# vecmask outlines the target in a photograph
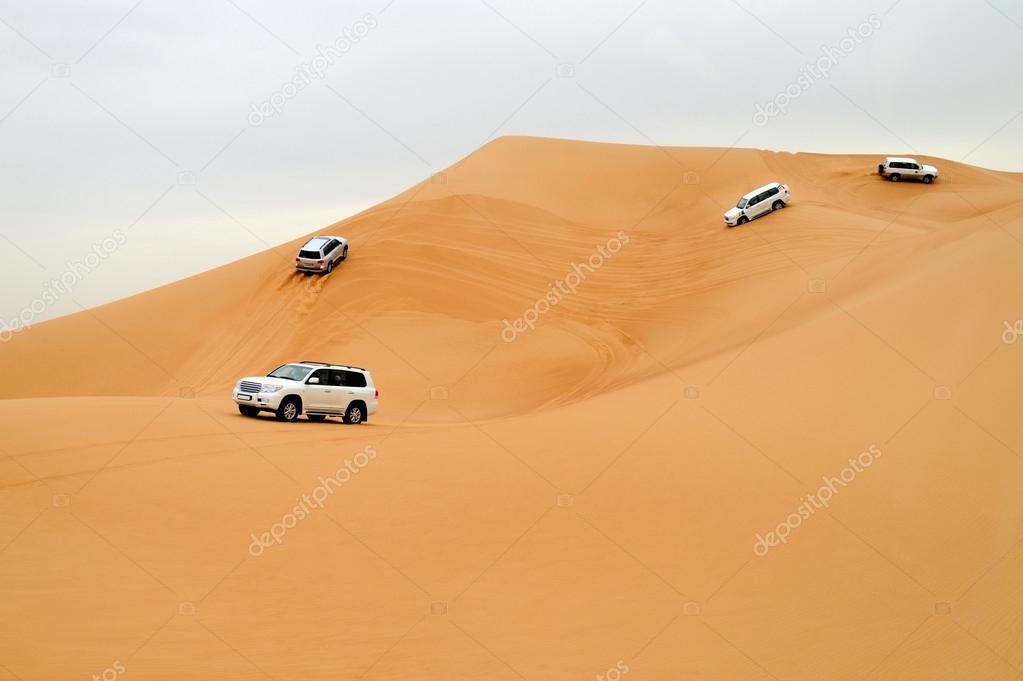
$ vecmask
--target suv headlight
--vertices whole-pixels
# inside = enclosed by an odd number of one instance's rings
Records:
[[[261,392],[266,393],[275,393],[283,389],[284,385],[263,384]]]

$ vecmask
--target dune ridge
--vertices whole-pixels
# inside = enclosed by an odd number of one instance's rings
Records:
[[[525,138],[501,138],[433,178],[360,215],[318,231],[347,234],[358,252],[342,274],[309,280],[290,272],[290,258],[300,240],[174,285],[21,332],[0,357],[9,363],[46,360],[58,379],[15,386],[17,396],[94,395],[173,395],[183,388],[222,393],[239,374],[259,370],[315,348],[345,347],[362,322],[407,309],[476,325],[480,343],[497,334],[485,326],[517,317],[602,241],[622,228],[633,236],[626,253],[563,300],[543,322],[551,334],[563,323],[586,324],[588,315],[638,329],[620,332],[635,339],[679,322],[691,332],[710,323],[723,333],[703,343],[714,352],[729,353],[751,340],[716,320],[677,316],[691,302],[733,294],[758,277],[802,276],[810,280],[840,273],[836,297],[877,285],[877,276],[859,280],[860,271],[886,253],[897,263],[906,248],[930,250],[1019,217],[1018,178],[935,159],[947,177],[937,187],[889,186],[871,174],[873,157],[840,157],[733,149],[664,149]],[[777,177],[789,182],[798,198],[785,220],[759,221],[747,230],[722,230],[719,215],[747,188]],[[124,362],[150,375],[141,384],[130,371],[121,380],[106,367]],[[696,357],[666,349],[660,363],[675,370]],[[325,338],[315,309],[342,330],[337,338]],[[235,353],[237,347],[254,343],[259,354]],[[65,347],[64,338],[82,335],[87,341]],[[364,363],[380,364],[381,352],[371,352]],[[615,343],[614,336],[600,335],[597,346]],[[901,274],[889,267],[884,285]]]

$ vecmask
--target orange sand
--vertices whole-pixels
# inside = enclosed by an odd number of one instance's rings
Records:
[[[0,406],[0,681],[91,677],[119,663],[129,679],[431,679],[620,680],[687,680],[1019,679],[1023,674],[1023,420],[1019,416],[1023,345],[1003,343],[1004,323],[1023,318],[1023,178],[935,159],[944,176],[935,186],[884,183],[874,174],[879,157],[796,154],[704,148],[668,149],[503,137],[433,179],[342,223],[317,231],[348,236],[353,257],[327,278],[291,273],[296,242],[156,290],[34,327],[0,347],[6,399]],[[381,392],[381,411],[365,426],[245,419],[229,399],[235,379],[304,358],[370,367]],[[340,465],[369,445],[379,456],[257,558],[247,548]],[[764,557],[753,554],[755,536],[773,531],[815,490],[873,444],[882,455]],[[516,320],[621,229],[629,241],[511,343],[502,340],[502,320]],[[738,229],[725,229],[720,214],[745,192],[774,179],[792,186],[792,206]]]

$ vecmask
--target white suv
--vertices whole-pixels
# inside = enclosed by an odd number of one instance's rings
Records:
[[[878,167],[878,172],[880,176],[894,182],[906,179],[920,180],[926,184],[931,184],[938,176],[938,170],[933,166],[920,164],[913,158],[887,157]]]
[[[348,255],[348,243],[345,238],[334,236],[318,236],[311,239],[300,249],[299,254],[295,261],[295,265],[298,270],[308,273],[318,272],[328,274],[332,272],[336,264],[347,259]]]
[[[264,377],[247,377],[240,380],[233,391],[233,398],[243,416],[256,416],[262,411],[273,412],[279,421],[294,422],[303,412],[310,421],[322,421],[328,416],[342,417],[345,423],[360,424],[377,411],[379,394],[368,371],[357,367],[306,361],[282,365]]]
[[[790,201],[790,193],[787,185],[776,182],[772,182],[748,193],[741,198],[735,207],[724,213],[724,222],[730,227],[744,224],[767,213],[784,208]]]

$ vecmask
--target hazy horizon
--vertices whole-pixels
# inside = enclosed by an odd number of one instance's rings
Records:
[[[317,230],[391,197],[470,153],[496,136],[519,135],[667,146],[737,147],[836,154],[915,154],[941,157],[994,169],[1022,172],[1023,94],[1004,85],[1017,82],[1023,58],[1023,9],[981,0],[952,8],[904,0],[851,4],[767,0],[731,1],[712,6],[688,1],[517,3],[506,0],[450,0],[424,6],[403,0],[304,4],[298,8],[248,0],[165,4],[157,0],[123,2],[18,4],[0,1],[0,42],[6,66],[0,100],[3,200],[0,248],[5,282],[0,319],[12,320],[104,239],[118,242],[64,294],[54,295],[32,321],[66,314],[181,279]]]

